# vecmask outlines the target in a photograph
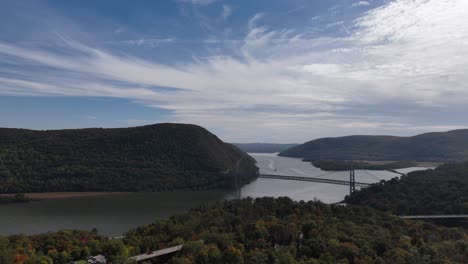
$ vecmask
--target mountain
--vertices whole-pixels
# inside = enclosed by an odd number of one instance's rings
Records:
[[[389,170],[393,171],[397,169],[407,168],[414,167],[418,166],[418,163],[414,161],[399,161],[391,162],[380,164],[377,162],[372,163],[368,162],[352,161],[347,161],[325,160],[312,161],[312,164],[316,167],[322,170],[327,171],[349,171],[351,168],[361,170]]]
[[[440,166],[434,170],[417,171],[409,173],[407,176],[403,176],[399,179],[395,178],[389,181],[383,181],[361,190],[352,194],[345,199],[346,203],[357,205],[362,205],[372,207],[376,209],[389,212],[400,215],[426,215],[459,214],[468,214],[468,162],[461,162],[459,163],[447,164]]]
[[[312,161],[321,160],[371,160],[378,161],[387,160],[392,161],[403,160],[407,160],[435,162],[442,162],[459,161],[468,159],[468,129],[445,132],[428,133],[410,137],[380,136],[366,136],[362,135],[330,138],[324,138],[313,140],[281,152],[279,156],[303,158]]]
[[[277,153],[285,150],[298,145],[298,144],[295,143],[287,144],[265,143],[231,143],[236,146],[245,152],[250,153]]]
[[[39,131],[20,129],[0,128],[0,193],[23,192],[70,191],[146,191],[184,189],[201,189],[227,187],[234,185],[233,173],[240,172],[244,184],[256,178],[258,169],[255,165],[255,160],[234,146],[223,142],[204,128],[193,125],[167,123],[129,128],[104,129],[99,128]]]

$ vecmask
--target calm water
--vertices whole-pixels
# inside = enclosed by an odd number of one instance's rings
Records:
[[[0,234],[5,235],[19,233],[31,234],[64,229],[82,229],[89,230],[96,227],[102,235],[118,236],[131,228],[144,224],[150,223],[157,219],[162,219],[174,214],[182,212],[196,206],[227,198],[232,198],[230,193],[219,191],[200,191],[192,192],[136,193],[112,196],[90,197],[49,200],[24,204],[0,205]],[[339,202],[349,193],[349,187],[329,184],[262,179],[258,180],[242,188],[242,196],[260,197],[267,196],[287,196],[297,200],[310,200],[316,198],[328,203]],[[271,154],[250,154],[257,160],[261,173],[316,177],[328,173],[298,159],[278,157]],[[356,171],[356,181],[371,183],[399,176],[393,173],[378,171]],[[337,172],[323,177],[332,177],[338,179],[345,179],[349,177],[347,172]]]

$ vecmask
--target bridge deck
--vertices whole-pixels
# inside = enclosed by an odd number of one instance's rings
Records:
[[[284,175],[261,174],[260,174],[259,178],[275,179],[286,180],[300,181],[311,182],[315,182],[333,184],[350,186],[350,181],[339,180],[323,178],[311,177],[294,176]],[[371,183],[355,182],[355,185],[358,186],[362,187],[366,187],[371,185]]]
[[[130,260],[138,262],[150,259],[156,257],[172,253],[179,251],[182,249],[183,245],[179,245],[177,246],[155,251],[149,254],[143,254],[131,257],[128,259]]]

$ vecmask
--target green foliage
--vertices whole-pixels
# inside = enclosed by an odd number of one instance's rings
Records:
[[[332,138],[323,138],[307,142],[303,144],[286,150],[280,153],[279,156],[304,158],[311,161],[326,160],[377,160],[384,161],[393,160],[398,161],[405,160],[446,162],[453,161],[459,161],[468,159],[468,130],[454,130],[447,132],[422,134],[412,137],[374,136],[352,136]]]
[[[92,244],[96,244],[105,245],[107,240],[95,234],[85,231],[67,230],[56,232],[29,236],[19,235],[13,235],[8,238],[8,250],[10,257],[13,261],[0,263],[29,263],[33,264],[52,263],[68,263],[72,260],[84,259],[93,253],[93,254],[100,253],[102,250],[91,252],[90,249]],[[0,240],[0,252],[1,250],[1,242]]]
[[[295,202],[288,198],[260,198],[231,201],[223,201],[209,207],[204,206],[166,220],[161,220],[149,225],[142,226],[128,232],[123,240],[113,240],[101,237],[91,232],[75,231],[63,231],[31,236],[16,235],[5,239],[0,239],[0,259],[9,263],[67,263],[72,260],[84,259],[88,255],[104,254],[111,263],[127,263],[128,257],[165,248],[174,243],[184,243],[181,251],[169,257],[168,263],[177,264],[200,263],[231,263],[235,264],[270,263],[328,264],[333,263],[468,263],[468,234],[465,228],[446,228],[423,222],[403,220],[395,216],[365,207],[328,205],[317,202]]]
[[[418,171],[410,173],[406,176],[403,176],[399,179],[396,178],[389,181],[383,181],[354,193],[345,199],[346,203],[364,205],[369,206],[379,210],[388,211],[398,215],[445,214],[468,214],[468,162],[442,165],[434,170]]]
[[[398,217],[363,207],[326,205],[319,202],[295,202],[287,198],[260,198],[255,200],[247,199],[240,201],[223,201],[211,207],[200,207],[185,214],[174,216],[167,220],[159,221],[128,232],[124,241],[127,245],[145,251],[147,246],[143,241],[149,237],[154,238],[152,250],[156,250],[160,245],[177,238],[186,241],[183,248],[169,263],[354,263],[413,263],[438,262],[467,263],[468,235],[465,229],[440,227],[429,223],[402,220]],[[179,227],[184,225],[189,229],[183,229]]]
[[[38,131],[0,128],[0,193],[50,192],[59,191],[154,191],[180,189],[230,188],[234,184],[233,173],[241,173],[243,183],[249,182],[257,177],[257,169],[253,159],[232,145],[223,142],[205,129],[193,125],[171,124],[159,124],[140,127],[112,129],[91,129]]]
[[[48,256],[32,256],[24,263],[27,264],[54,264],[54,262],[52,258]],[[62,261],[58,260],[57,263],[65,263]]]
[[[9,243],[8,239],[4,238],[5,237],[0,236],[0,263],[6,263],[4,264],[11,263],[12,261],[12,252],[9,247]]]
[[[131,247],[124,244],[122,240],[108,239],[91,232],[72,230],[63,230],[61,231],[29,236],[19,235],[15,235],[11,236],[7,239],[0,238],[0,263],[10,264],[11,263],[38,264],[66,264],[72,261],[84,260],[93,255],[97,255],[102,254],[106,256],[109,262],[116,263],[127,263],[130,256],[129,251]]]

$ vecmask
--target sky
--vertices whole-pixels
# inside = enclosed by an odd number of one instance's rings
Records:
[[[113,0],[27,1],[4,0],[0,9],[0,127],[49,129],[96,127],[127,127],[166,122],[199,124],[229,142],[303,142],[321,137],[361,134],[410,135],[426,132],[468,128],[468,0],[190,0],[130,1]]]

